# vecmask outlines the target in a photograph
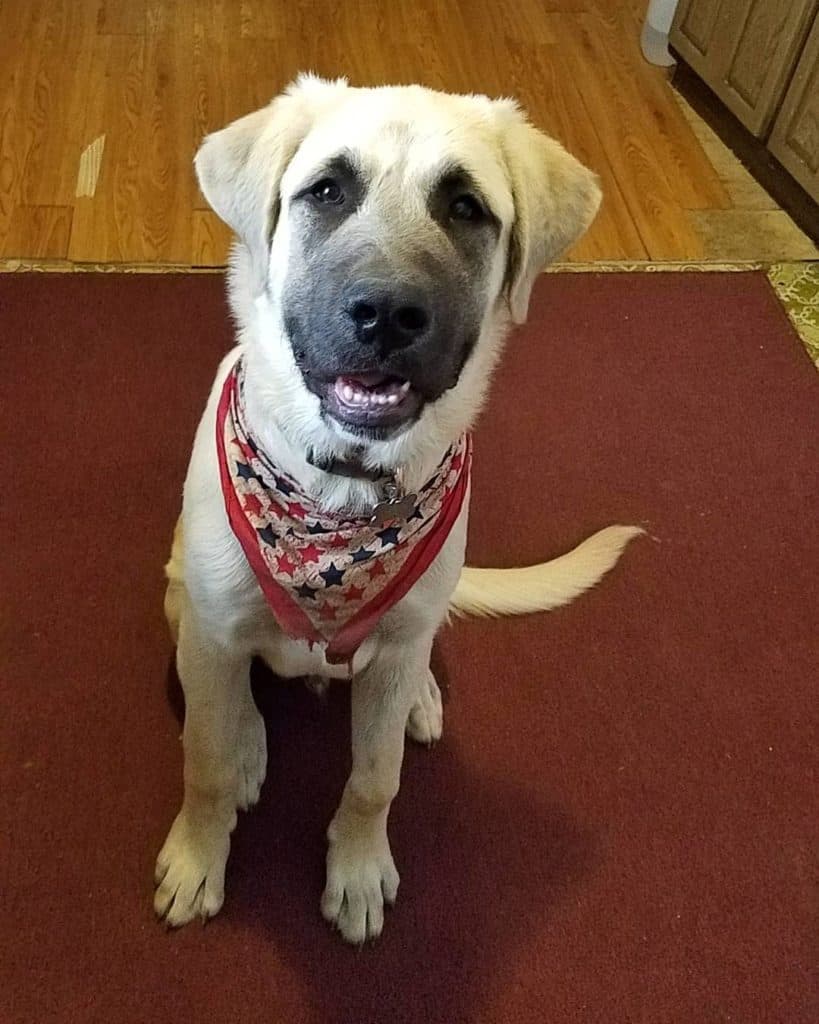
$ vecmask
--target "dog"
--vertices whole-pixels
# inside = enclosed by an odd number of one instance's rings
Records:
[[[304,74],[269,105],[206,137],[194,160],[203,195],[237,236],[228,271],[228,294],[237,329],[237,346],[222,362],[196,435],[167,576],[166,613],[177,644],[177,668],[185,696],[184,801],[157,860],[154,911],[172,927],[216,914],[223,904],[225,868],[238,811],[256,804],[266,771],[265,727],[248,685],[251,659],[260,655],[280,677],[348,678],[352,687],[352,769],[329,829],[322,913],[353,944],[377,937],[400,884],[387,836],[388,811],[399,786],[405,734],[423,744],[442,736],[441,694],[429,666],[433,637],[450,613],[493,615],[542,611],[570,601],[609,571],[638,527],[609,526],[554,562],[510,571],[464,568],[471,453],[469,437],[509,327],[525,321],[531,288],[541,270],[586,231],[601,201],[596,177],[557,143],[534,128],[512,100],[445,94],[417,86],[361,88]]]

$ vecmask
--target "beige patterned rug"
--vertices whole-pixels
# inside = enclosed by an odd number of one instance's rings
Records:
[[[778,264],[771,266],[768,272],[769,279],[815,365],[819,368],[819,262]]]

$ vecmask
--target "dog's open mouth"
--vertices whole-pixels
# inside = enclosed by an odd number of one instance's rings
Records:
[[[338,376],[328,383],[326,394],[326,410],[341,423],[359,427],[392,427],[400,425],[415,417],[423,403],[421,397],[412,387],[410,381],[393,376],[376,373],[351,373]]]

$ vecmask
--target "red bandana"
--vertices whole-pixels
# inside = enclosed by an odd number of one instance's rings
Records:
[[[216,435],[222,489],[229,521],[281,629],[291,637],[325,645],[325,657],[329,663],[351,662],[356,650],[380,620],[409,590],[437,556],[458,517],[468,488],[472,441],[466,434],[447,452],[432,478],[422,487],[409,517],[375,525],[366,517],[351,518],[337,512],[325,513],[260,451],[246,429],[242,396],[242,368],[240,359],[226,378],[218,409]]]

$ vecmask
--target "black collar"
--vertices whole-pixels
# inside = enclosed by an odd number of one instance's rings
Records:
[[[306,452],[306,460],[309,464],[322,471],[349,478],[364,480],[375,483],[391,480],[395,475],[381,468],[371,469],[366,469],[360,461],[350,460],[343,460],[336,458],[323,459],[318,457],[312,448]]]

